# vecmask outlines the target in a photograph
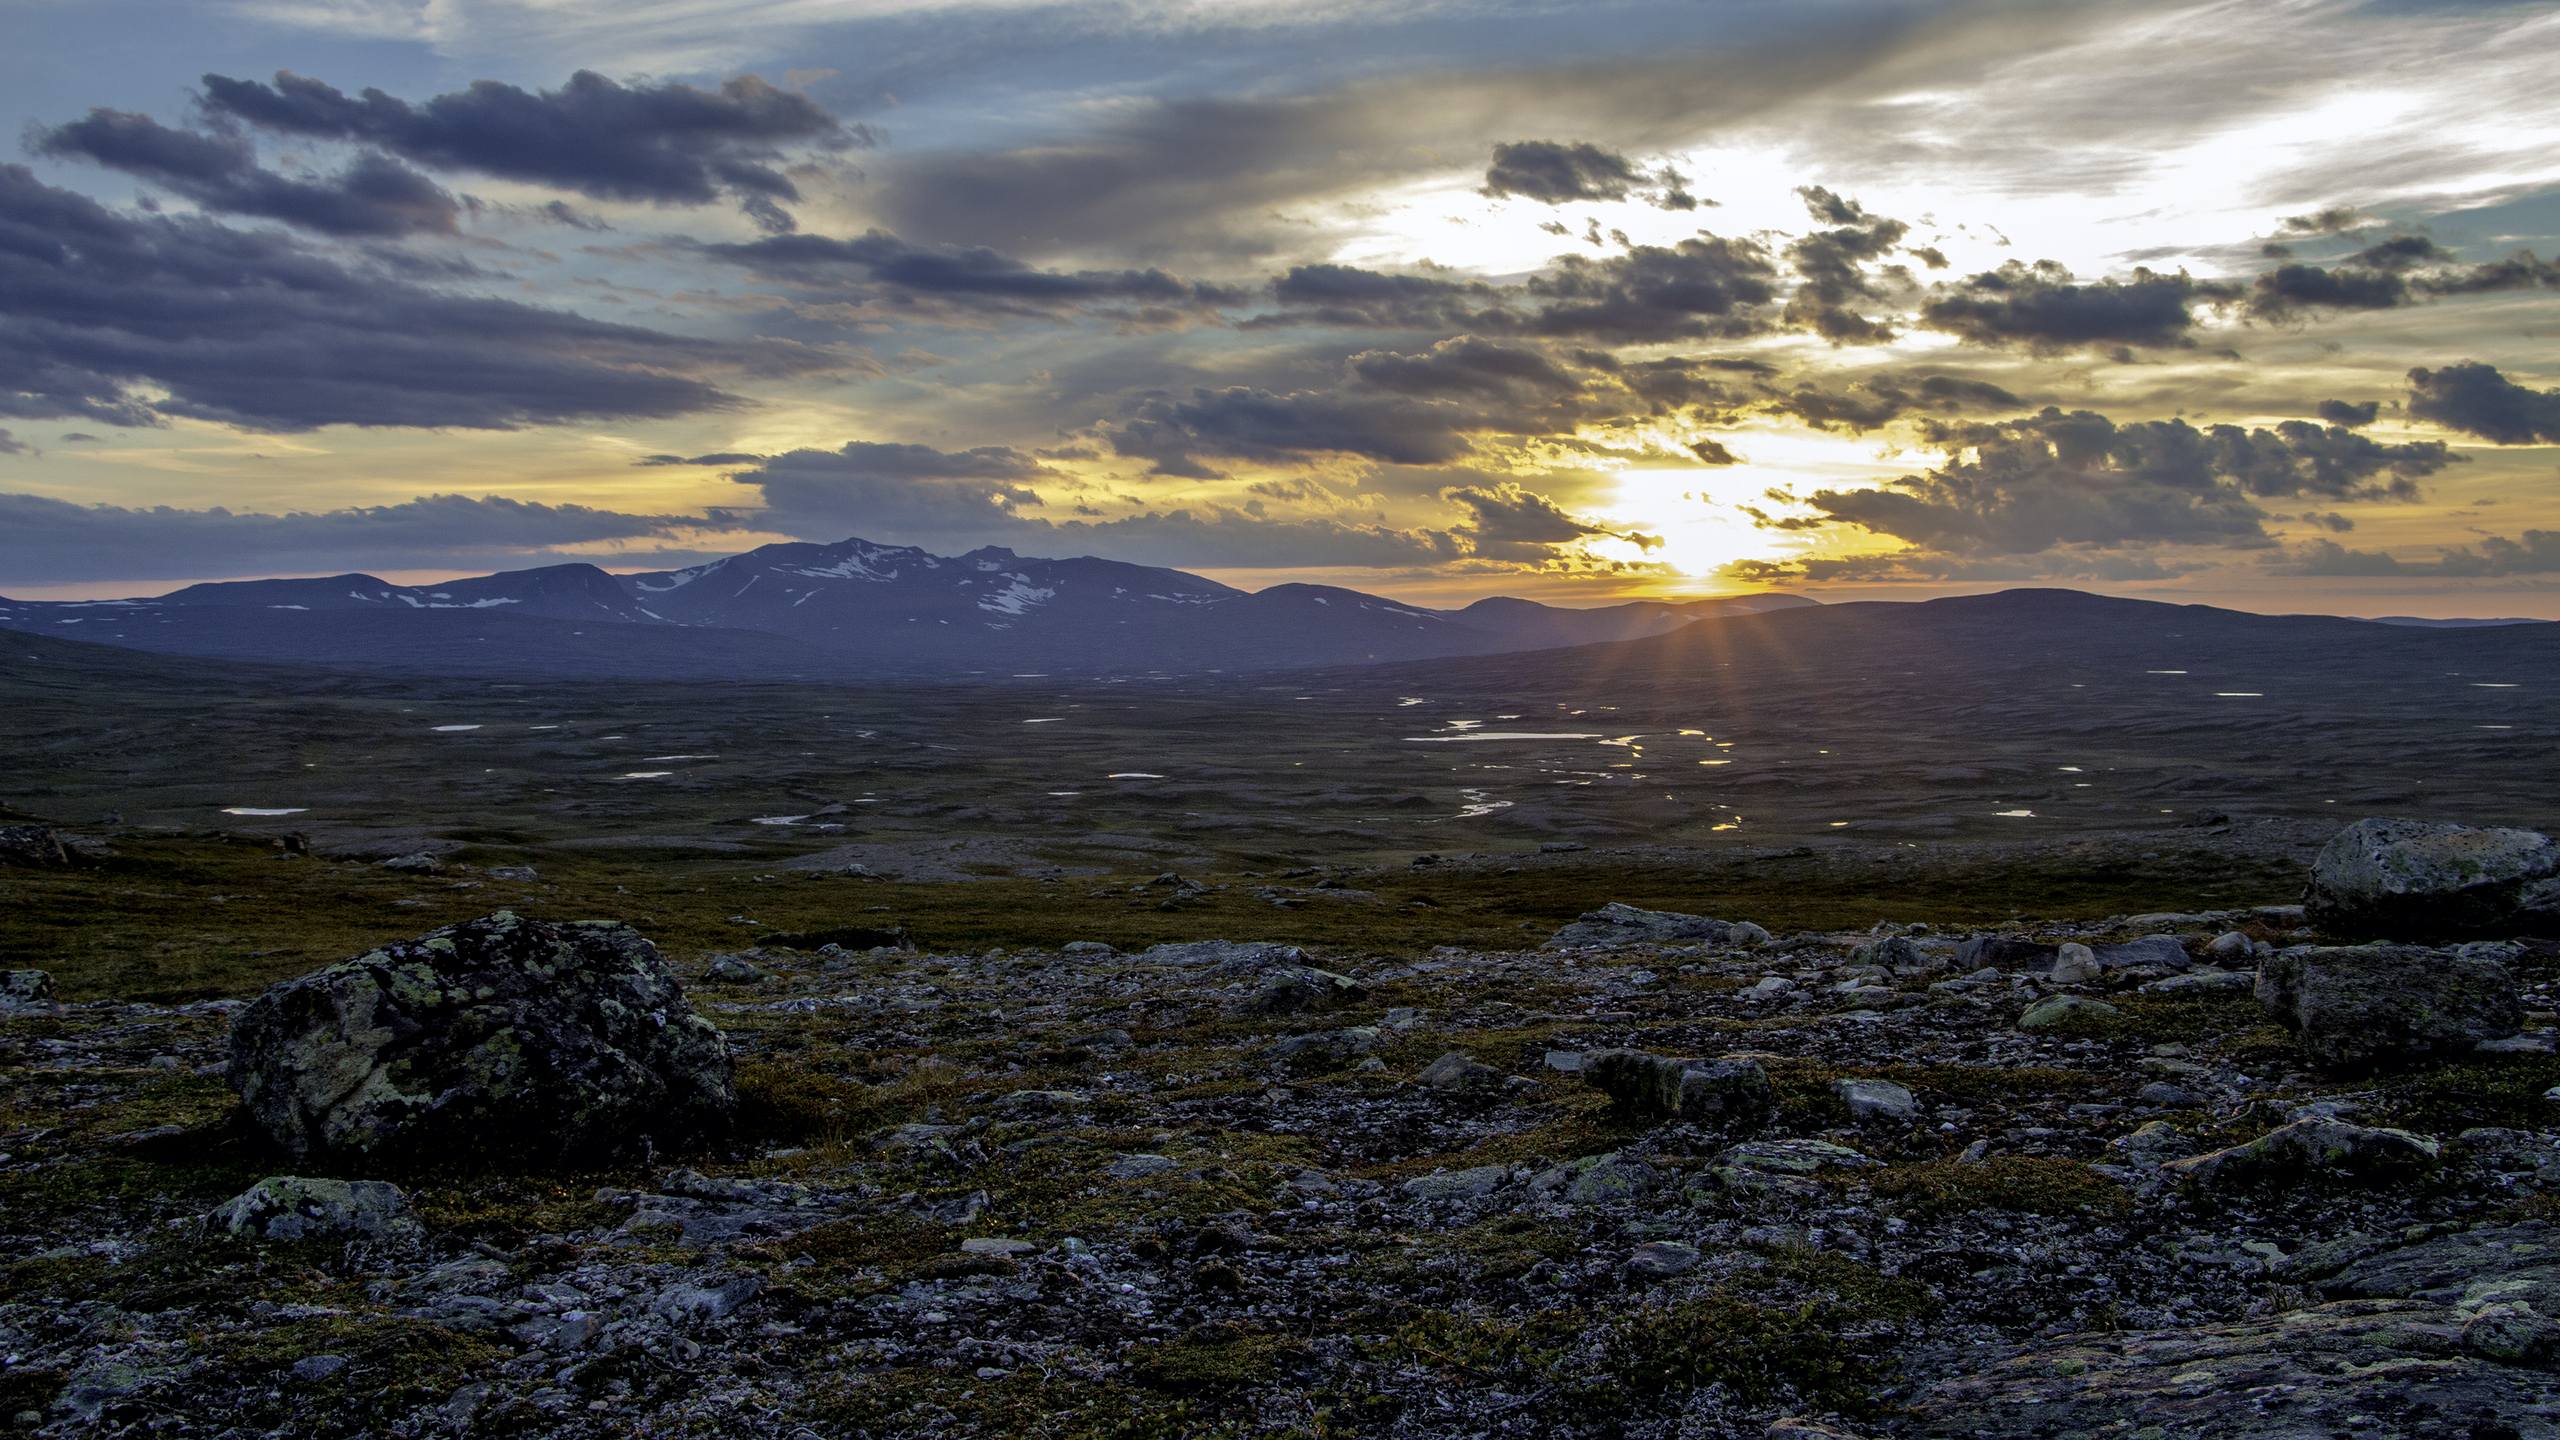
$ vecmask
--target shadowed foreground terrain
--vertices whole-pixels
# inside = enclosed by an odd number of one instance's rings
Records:
[[[2305,629],[2220,631],[2183,667],[2152,632],[2055,652],[2013,614],[1916,635],[1780,616],[1586,651],[1317,676],[900,690],[664,685],[511,686],[224,667],[30,639],[0,663],[7,822],[57,826],[69,845],[0,866],[0,968],[50,971],[52,993],[0,1013],[0,1431],[68,1434],[1895,1436],[2556,1434],[2559,960],[2547,941],[2498,948],[2524,1010],[2516,1039],[2352,1072],[2321,1067],[2249,992],[2253,965],[2315,934],[2297,907],[2312,849],[2367,811],[2524,823],[2555,814],[2549,650],[2463,632],[2389,640],[2359,674]],[[736,1129],[703,1149],[554,1164],[287,1160],[245,1121],[223,1072],[234,1014],[266,986],[393,941],[492,912],[625,921],[654,942],[735,1059]],[[1615,1048],[1756,1065],[1766,1092],[1668,1112],[1595,1085]],[[400,1197],[330,1189],[335,1223],[296,1228],[205,1217],[271,1176],[392,1182]],[[1759,924],[1756,931],[1557,932],[1610,901]],[[2305,1151],[2188,1164],[2301,1123],[2330,1124]]]

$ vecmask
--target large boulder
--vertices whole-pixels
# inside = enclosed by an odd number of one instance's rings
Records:
[[[2497,933],[2560,933],[2560,845],[2539,832],[2508,828],[2481,828],[2404,819],[2367,818],[2335,835],[2317,855],[2305,900],[2306,917],[2320,928],[2353,936],[2408,938]]]
[[[1559,929],[1545,944],[1551,949],[1645,945],[1757,945],[1769,942],[1769,931],[1749,922],[1732,922],[1689,914],[1654,910],[1613,902]]]
[[[1581,1073],[1585,1081],[1609,1096],[1624,1111],[1644,1118],[1685,1121],[1738,1131],[1754,1129],[1771,1118],[1776,1108],[1774,1089],[1761,1065],[1750,1059],[1681,1060],[1624,1049],[1598,1051],[1587,1057]]]
[[[611,922],[543,924],[504,911],[374,951],[272,988],[237,1014],[232,1030],[229,1078],[256,1124],[282,1149],[299,1158],[410,1161],[472,1156],[555,1161],[681,1147],[724,1132],[737,1104],[726,1040],[694,1011],[655,948],[629,927]]]
[[[2513,977],[2493,953],[2501,947],[2484,943],[2451,951],[2395,943],[2347,947],[2291,947],[2269,957],[2259,966],[2254,993],[2270,1014],[2293,1031],[2304,1050],[2324,1066],[2347,1069],[2467,1052],[2483,1041],[2515,1035],[2521,1026],[2522,1009]]]

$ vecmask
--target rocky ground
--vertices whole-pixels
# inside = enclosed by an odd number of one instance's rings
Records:
[[[2560,1436],[2559,945],[2517,941],[2414,949],[2400,975],[2451,1016],[2361,1047],[2338,1038],[2371,1020],[2364,951],[2321,971],[2300,909],[2259,909],[2018,924],[1993,932],[1782,932],[1630,909],[1600,910],[1532,949],[1295,947],[1211,939],[1139,949],[764,949],[668,956],[695,1009],[726,1033],[739,1108],[730,1140],[687,1153],[513,1155],[468,1163],[283,1152],[240,1109],[227,1075],[238,1003],[54,1002],[40,979],[15,980],[0,1020],[0,1431],[68,1435],[2257,1436]]]

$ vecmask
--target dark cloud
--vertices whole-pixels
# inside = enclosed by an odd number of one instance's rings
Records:
[[[551,505],[496,497],[428,496],[397,504],[281,514],[85,505],[25,494],[0,495],[0,572],[27,583],[53,583],[105,579],[168,580],[352,569],[494,569],[570,558],[556,548],[606,542],[659,541],[701,522],[677,517],[626,514],[575,505]]]
[[[1528,396],[1551,398],[1574,392],[1581,381],[1540,350],[1462,335],[1439,343],[1421,355],[1370,350],[1351,357],[1350,368],[1356,378],[1380,389],[1418,396],[1514,398]]]
[[[2351,549],[2325,539],[2314,539],[2292,547],[2271,568],[2285,574],[2332,577],[2367,577],[2421,575],[2485,578],[2560,574],[2560,531],[2526,530],[2518,539],[2490,536],[2472,545],[2449,547],[2433,560],[2402,560],[2385,551]]]
[[[2364,228],[2373,223],[2351,207],[2335,206],[2308,214],[2286,217],[2280,227],[2282,233],[2297,236],[2333,235]]]
[[[672,467],[728,467],[757,464],[767,458],[763,455],[745,452],[714,452],[695,456],[683,456],[672,454],[652,454],[635,461],[635,466],[647,468]]]
[[[1278,314],[1253,317],[1244,322],[1248,328],[1282,324],[1317,324],[1353,328],[1396,329],[1464,329],[1498,300],[1500,293],[1493,285],[1435,275],[1392,274],[1333,262],[1294,266],[1273,283],[1272,295],[1284,309]]]
[[[1058,316],[1101,306],[1195,314],[1245,299],[1243,292],[1186,280],[1158,269],[1047,271],[983,247],[914,245],[876,229],[849,240],[809,234],[778,235],[751,242],[702,245],[702,253],[746,267],[763,276],[849,303],[884,306],[917,315],[973,315]]]
[[[1588,143],[1563,143],[1536,140],[1496,144],[1481,193],[1491,196],[1518,196],[1553,206],[1575,202],[1623,199],[1646,181],[1643,173],[1623,155]]]
[[[2173,544],[2265,549],[2273,545],[2261,499],[2311,496],[2339,499],[2414,498],[2416,481],[2457,460],[2439,443],[2384,445],[2342,428],[2290,421],[2271,430],[2219,425],[2200,429],[2179,420],[2119,424],[2099,414],[2048,409],[2035,416],[2003,422],[1936,425],[1927,438],[1951,457],[1937,468],[1872,490],[1820,490],[1804,501],[1823,518],[1903,541],[1911,549],[1890,559],[1909,574],[1946,575],[1985,561],[2011,566],[2028,557],[2059,557],[2053,562],[2079,574],[2099,556]]]
[[[1442,495],[1468,512],[1470,519],[1458,530],[1474,554],[1493,560],[1536,563],[1555,559],[1563,548],[1591,538],[1625,538],[1648,548],[1659,542],[1654,537],[1616,529],[1572,515],[1547,496],[1531,491],[1512,481],[1452,487]]]
[[[1186,398],[1158,396],[1141,399],[1128,419],[1107,423],[1101,432],[1116,454],[1149,461],[1159,475],[1212,479],[1220,473],[1207,462],[1214,458],[1286,464],[1321,455],[1345,455],[1392,464],[1440,466],[1471,454],[1468,432],[1486,427],[1483,412],[1475,407],[1402,395],[1307,391],[1281,393],[1241,386],[1214,390],[1197,388]]]
[[[2081,282],[2052,260],[2029,265],[2012,260],[1998,269],[1938,287],[1924,303],[1918,323],[1977,344],[2015,346],[2046,352],[2085,347],[2167,348],[2192,344],[2195,306],[2235,301],[2242,293],[2237,286],[2137,268],[2128,279]]]
[[[1023,509],[1039,508],[1046,502],[1028,483],[1057,474],[1021,451],[996,445],[952,452],[916,444],[855,441],[833,450],[801,449],[770,457],[729,477],[760,492],[764,508],[751,517],[760,525],[803,537],[835,539],[848,535],[981,535]]]
[[[1817,186],[1800,189],[1798,193],[1815,219],[1828,227],[1795,239],[1784,253],[1801,280],[1785,310],[1786,319],[1837,344],[1878,342],[1894,336],[1892,325],[1867,318],[1850,307],[1858,301],[1880,299],[1885,293],[1879,278],[1866,268],[1893,251],[1909,232],[1906,223],[1867,213],[1860,203]]]
[[[1689,442],[1688,447],[1703,464],[1714,466],[1728,466],[1743,463],[1743,459],[1723,443],[1711,437],[1700,437]]]
[[[2012,392],[1990,382],[1940,374],[1920,376],[1896,375],[1871,376],[1835,391],[1808,384],[1772,393],[1759,406],[1769,413],[1789,415],[1818,429],[1860,432],[1878,428],[1914,410],[1956,414],[2018,408],[2020,401]]]
[[[2495,367],[2475,361],[2434,368],[2411,369],[2409,415],[2504,445],[2560,443],[2560,391],[2537,391],[2509,380]]]
[[[1306,324],[1395,329],[1469,329],[1480,333],[1628,345],[1749,336],[1771,328],[1763,309],[1776,297],[1778,271],[1767,251],[1756,242],[1701,234],[1669,246],[1625,245],[1620,253],[1600,256],[1565,254],[1518,286],[1502,287],[1432,275],[1397,275],[1334,263],[1292,268],[1272,288],[1282,310],[1246,320],[1247,327]]]
[[[1446,529],[1407,528],[1329,517],[1272,518],[1260,507],[1194,506],[1109,518],[1052,519],[1033,483],[1064,478],[1021,451],[998,445],[954,452],[916,444],[854,441],[834,450],[802,450],[779,455],[730,478],[760,492],[763,508],[724,513],[731,522],[818,541],[854,536],[955,548],[997,543],[1049,554],[1094,554],[1141,563],[1244,568],[1335,566],[1387,568],[1445,563],[1468,553],[1468,545]],[[1324,498],[1321,489],[1261,486],[1257,490],[1291,499]]]
[[[520,303],[446,293],[375,265],[327,257],[276,231],[241,232],[199,217],[127,216],[36,180],[25,167],[0,166],[0,416],[82,418],[120,426],[155,425],[163,416],[191,416],[273,431],[335,424],[499,429],[596,417],[641,418],[714,410],[743,403],[702,377],[707,369],[744,367],[782,373],[826,368],[830,358],[812,351],[691,339]]]
[[[673,205],[705,204],[724,194],[735,196],[766,224],[788,226],[775,205],[800,198],[798,189],[781,167],[791,147],[841,148],[870,142],[868,131],[844,125],[807,97],[744,75],[710,91],[674,82],[628,85],[582,70],[556,91],[532,91],[488,80],[414,104],[370,88],[353,97],[317,80],[279,71],[271,84],[210,74],[202,77],[207,111],[276,133],[347,141],[378,147],[419,164],[555,186],[596,198]]]
[[[34,453],[31,447],[16,438],[15,434],[4,428],[0,428],[0,455],[22,455]]]
[[[261,167],[249,142],[237,134],[214,134],[164,127],[147,115],[95,108],[84,119],[31,134],[31,149],[48,157],[85,159],[158,185],[212,211],[267,218],[334,236],[375,237],[454,232],[462,205],[452,194],[417,172],[381,154],[365,151],[338,175],[295,178]]]
[[[2356,428],[2371,424],[2378,416],[2380,405],[2378,401],[2351,402],[2329,399],[2318,403],[2317,412],[2320,419],[2330,424]]]
[[[1630,344],[1744,336],[1768,329],[1768,321],[1756,312],[1775,298],[1775,268],[1766,251],[1755,242],[1701,234],[1671,246],[1631,245],[1622,254],[1598,258],[1568,254],[1521,287],[1533,309],[1504,323],[1516,333]]]
[[[2543,261],[2529,251],[2483,264],[2468,264],[2426,236],[2404,235],[2387,238],[2328,266],[2289,262],[2257,277],[2247,301],[2250,314],[2279,321],[2312,312],[2391,309],[2436,297],[2533,288],[2560,288],[2560,265]]]

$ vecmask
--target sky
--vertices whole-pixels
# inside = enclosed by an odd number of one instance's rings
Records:
[[[656,569],[779,541],[844,539],[1171,564],[1247,587],[1314,579],[1436,604],[1511,593],[1567,604],[1773,589],[1864,599],[2051,584],[2268,611],[2560,617],[2560,9],[2450,0],[1658,0],[1155,0],[1051,4],[998,0],[0,0],[0,87],[19,145],[0,161],[0,592],[23,598],[151,594],[203,579],[358,571],[412,580],[579,560]]]

